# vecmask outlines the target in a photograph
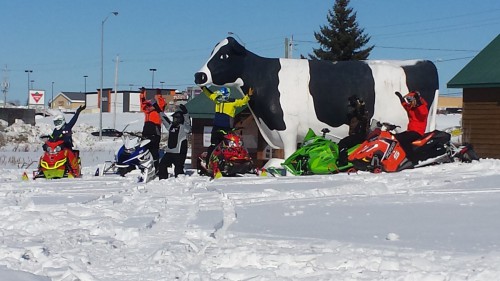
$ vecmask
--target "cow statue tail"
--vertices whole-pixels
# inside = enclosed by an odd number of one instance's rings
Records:
[[[430,107],[429,112],[426,131],[428,132],[432,131],[436,129],[436,118],[438,106],[439,92],[439,91],[440,90],[436,89],[433,101],[432,102]]]

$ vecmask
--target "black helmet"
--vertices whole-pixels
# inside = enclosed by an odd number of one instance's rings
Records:
[[[353,95],[348,98],[349,103],[349,107],[350,106],[354,108],[358,108],[362,106],[364,106],[365,103],[364,103],[363,99],[359,98],[357,95]]]
[[[173,121],[172,121],[174,125],[179,125],[184,123],[184,117],[182,112],[180,111],[175,111],[177,112],[173,113],[172,118]]]

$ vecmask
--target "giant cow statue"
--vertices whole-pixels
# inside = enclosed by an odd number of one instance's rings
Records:
[[[438,77],[436,67],[432,62],[424,60],[400,61],[342,61],[336,62],[317,60],[268,58],[261,57],[249,51],[232,37],[228,37],[216,45],[208,61],[195,75],[195,83],[201,86],[213,85],[220,86],[237,86],[244,94],[253,87],[254,93],[250,100],[249,105],[260,131],[268,144],[274,148],[283,148],[287,159],[296,149],[298,142],[302,141],[309,128],[317,132],[326,127],[336,136],[343,137],[348,134],[347,117],[348,96],[356,95],[364,99],[371,118],[376,120],[393,123],[405,129],[408,121],[407,115],[394,92],[399,90],[403,95],[411,91],[419,91],[428,103],[430,108],[427,130],[434,130],[438,91]]]

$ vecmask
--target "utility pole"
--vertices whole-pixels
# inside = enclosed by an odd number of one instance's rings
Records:
[[[113,106],[113,128],[116,129],[116,114],[117,106],[116,108],[117,100],[117,95],[118,77],[118,65],[120,61],[119,59],[119,55],[117,55],[115,61],[115,80],[114,87]]]
[[[293,58],[293,36],[292,34],[291,38],[285,38],[285,58]]]
[[[9,82],[8,73],[9,70],[8,69],[6,64],[5,67],[3,70],[3,81],[1,85],[2,87],[2,91],[4,95],[4,108],[6,108],[7,102],[7,93],[10,86]]]
[[[290,58],[288,57],[289,53],[289,39],[290,38],[286,37],[284,43],[284,58]]]

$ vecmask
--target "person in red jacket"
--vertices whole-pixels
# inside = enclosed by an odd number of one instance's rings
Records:
[[[418,91],[412,91],[403,97],[400,92],[395,92],[399,99],[404,109],[406,110],[409,120],[406,131],[395,135],[400,144],[405,151],[409,160],[414,162],[413,151],[411,143],[416,140],[422,137],[425,132],[427,125],[427,120],[429,112],[428,110],[427,103],[423,98]]]
[[[145,118],[142,133],[143,137],[151,141],[145,146],[151,153],[154,160],[155,171],[158,172],[159,156],[159,147],[161,136],[161,127],[162,123],[160,114],[164,109],[166,104],[165,100],[161,94],[161,90],[159,89],[156,90],[155,98],[155,102],[146,99],[146,89],[143,87],[140,94],[141,108],[145,115]]]

